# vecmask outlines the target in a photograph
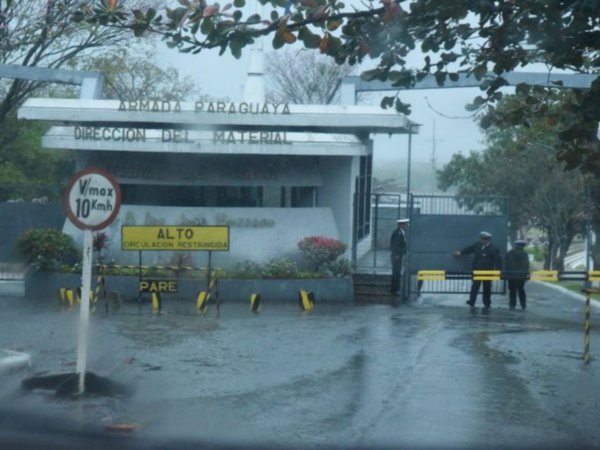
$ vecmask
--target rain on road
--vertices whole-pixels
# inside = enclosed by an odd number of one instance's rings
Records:
[[[600,444],[599,412],[598,333],[593,327],[591,364],[583,365],[583,303],[541,284],[529,284],[528,311],[509,311],[504,297],[495,297],[489,314],[466,308],[463,296],[424,295],[414,303],[396,308],[384,305],[317,304],[313,313],[302,313],[294,300],[287,304],[264,304],[260,315],[252,315],[247,305],[224,303],[218,320],[213,309],[205,316],[196,316],[192,305],[181,301],[166,304],[167,315],[151,315],[149,305],[129,304],[111,316],[98,311],[92,317],[88,370],[135,387],[132,398],[88,398],[63,401],[44,391],[21,393],[18,385],[26,376],[73,371],[76,357],[77,312],[58,310],[52,303],[30,302],[8,295],[0,296],[0,347],[31,352],[33,365],[24,371],[1,375],[0,401],[4,407],[60,418],[65,423],[102,430],[105,424],[115,422],[136,423],[135,438],[168,442],[180,439],[260,445],[311,447],[331,445],[343,447],[387,446],[409,448],[471,448],[592,447]],[[599,322],[600,314],[593,308],[592,324]]]

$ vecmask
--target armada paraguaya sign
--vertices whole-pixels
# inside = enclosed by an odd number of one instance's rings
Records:
[[[239,103],[217,101],[213,102],[196,101],[191,109],[183,109],[180,101],[152,100],[138,100],[134,101],[120,101],[117,112],[179,113],[184,112],[235,115],[291,115],[289,104],[267,103]],[[286,132],[282,131],[229,130],[225,131],[213,130],[212,144],[287,145],[291,145]],[[144,142],[148,139],[145,128],[119,127],[74,126],[74,140],[89,141]],[[191,138],[189,130],[181,129],[161,129],[160,141],[166,143],[193,143],[200,144]]]
[[[122,250],[149,251],[229,251],[229,226],[122,226],[121,245]]]

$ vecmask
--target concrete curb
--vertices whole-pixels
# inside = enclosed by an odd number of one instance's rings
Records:
[[[544,282],[532,282],[534,283],[538,283],[563,294],[571,298],[585,303],[586,299],[586,296],[582,294],[579,294],[561,286],[552,283]],[[593,309],[600,309],[600,303],[592,298],[590,305]]]

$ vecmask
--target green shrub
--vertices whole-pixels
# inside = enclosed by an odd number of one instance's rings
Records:
[[[263,274],[265,278],[296,278],[299,271],[297,265],[293,262],[285,258],[277,258],[273,259],[264,266],[263,270]]]
[[[79,260],[79,253],[71,236],[65,234],[60,231],[53,229],[32,229],[24,231],[20,234],[17,240],[17,245],[19,250],[28,264],[32,264],[41,270],[53,270],[57,268],[62,264],[73,264]]]
[[[297,264],[285,258],[275,258],[267,263],[263,264],[247,260],[242,262],[236,263],[226,274],[227,278],[248,279],[266,279],[271,278],[275,279],[288,278],[310,279],[323,277],[320,273],[313,271],[299,271]]]
[[[335,239],[318,236],[310,236],[312,237],[307,237],[298,242],[298,246],[305,258],[315,270],[319,270],[324,264],[333,262],[346,251],[347,246],[342,242]]]
[[[345,258],[341,258],[332,262],[326,263],[321,266],[321,271],[329,272],[332,276],[336,277],[340,277],[349,276],[352,272],[352,265],[351,261]]]
[[[263,267],[258,263],[247,260],[242,262],[236,263],[228,274],[228,276],[232,278],[247,279],[258,279],[262,278],[263,274]]]
[[[535,246],[533,247],[526,247],[525,250],[528,254],[532,254],[533,256],[534,261],[539,262],[541,262],[545,260],[545,249],[542,247]]]

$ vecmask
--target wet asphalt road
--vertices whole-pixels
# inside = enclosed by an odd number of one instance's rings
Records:
[[[2,407],[61,419],[65,423],[102,430],[104,424],[118,422],[136,423],[133,439],[168,441],[250,442],[256,445],[311,447],[332,445],[340,447],[465,448],[563,448],[600,447],[600,334],[593,324],[600,324],[600,309],[592,309],[591,364],[582,364],[584,303],[542,285],[530,283],[528,311],[508,311],[506,297],[494,297],[492,310],[485,315],[480,308],[470,311],[464,304],[465,296],[424,295],[414,303],[395,308],[385,305],[360,306],[318,303],[313,313],[302,313],[293,299],[286,305],[264,302],[261,314],[253,315],[246,304],[223,304],[220,318],[216,318],[214,307],[204,316],[196,316],[193,304],[180,301],[166,304],[167,315],[152,315],[148,306],[127,305],[119,312],[109,315],[99,312],[93,314],[88,370],[134,386],[137,391],[131,399],[95,398],[62,401],[45,391],[21,394],[18,383],[27,376],[73,371],[76,357],[77,312],[57,310],[54,300],[29,302],[12,295],[7,284],[0,299],[0,347],[31,352],[33,367],[20,372],[0,375],[0,400]]]

